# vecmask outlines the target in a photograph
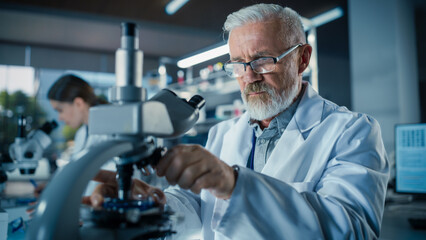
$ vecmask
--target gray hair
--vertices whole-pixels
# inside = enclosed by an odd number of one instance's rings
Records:
[[[240,9],[233,13],[229,14],[224,24],[223,29],[225,35],[229,35],[234,28],[242,26],[249,23],[261,22],[275,19],[279,19],[281,21],[282,29],[281,33],[278,33],[283,42],[295,44],[300,43],[306,43],[306,37],[304,31],[303,26],[300,15],[296,12],[290,8],[274,4],[257,4]]]

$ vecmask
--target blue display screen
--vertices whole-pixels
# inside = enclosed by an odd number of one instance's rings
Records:
[[[397,125],[395,129],[395,150],[396,172],[396,192],[405,193],[426,194],[426,123],[419,124],[405,124]]]

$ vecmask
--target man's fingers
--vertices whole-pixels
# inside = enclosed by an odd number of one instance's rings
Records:
[[[108,184],[98,184],[94,189],[91,195],[89,196],[85,196],[83,197],[81,202],[84,204],[90,205],[94,207],[98,207],[102,205],[104,200],[104,196],[107,197],[116,197],[117,193],[117,189],[115,186]]]
[[[170,164],[165,174],[166,177],[168,181],[171,185],[175,185],[177,182],[179,184],[181,178],[184,173],[184,177],[189,178],[187,177],[192,177],[193,174],[198,175],[197,170],[198,167],[200,167],[200,164],[198,164],[202,159],[197,156],[188,156],[184,154],[182,155],[177,155]]]
[[[83,196],[81,202],[82,204],[91,205],[91,203],[90,196]]]
[[[103,203],[104,198],[103,197],[101,194],[92,194],[90,197],[91,205],[94,207],[98,207],[102,205]]]
[[[208,164],[204,164],[200,161],[188,166],[182,173],[179,177],[177,181],[177,184],[184,189],[188,189],[193,185],[195,181],[203,175],[208,173],[209,172],[209,168]]]
[[[164,192],[157,188],[152,188],[149,193],[149,195],[153,198],[155,202],[161,205],[167,204],[166,203],[166,197],[164,193]]]
[[[132,184],[132,194],[135,196],[144,195],[148,194],[148,191],[151,186],[144,182],[138,179],[133,179]]]
[[[202,161],[204,156],[204,152],[202,147],[198,145],[178,145],[169,151],[160,161],[157,167],[157,174],[160,176],[165,176],[171,185],[177,184],[183,173],[188,167],[198,163]]]
[[[93,179],[95,181],[103,183],[116,183],[116,172],[104,170],[100,170]]]
[[[93,207],[98,207],[102,205],[103,203],[104,197],[103,199],[102,195],[96,193],[89,196],[84,196],[82,199],[81,203],[84,204],[89,205]]]
[[[206,189],[211,187],[213,186],[215,181],[213,181],[214,177],[215,176],[212,176],[211,172],[207,172],[198,178],[197,178],[189,188],[191,191],[197,194],[199,194],[200,193],[202,189]]]
[[[158,176],[164,176],[170,164],[174,158],[175,153],[177,150],[177,148],[175,147],[166,152],[164,156],[163,156],[155,167]]]
[[[219,172],[217,171],[209,171],[199,177],[194,181],[193,185],[188,188],[194,193],[199,194],[201,191],[201,189],[207,189],[214,195],[219,198],[224,199],[229,199],[233,191],[235,184],[235,178],[233,174],[233,169],[229,168],[230,169],[224,169]]]
[[[105,197],[117,198],[117,183],[112,184],[108,183],[103,183],[96,186],[92,192],[91,196],[87,196],[83,197],[81,202],[94,207],[98,207],[102,206]],[[163,205],[166,203],[166,198],[164,193],[160,189],[153,187],[142,181],[134,179],[132,185],[132,195],[134,199],[143,199],[150,195],[156,203]]]
[[[33,191],[35,197],[38,198],[39,198],[39,197],[46,186],[45,182],[40,184],[34,189],[34,193]]]
[[[173,185],[178,184],[181,188],[190,189],[195,193],[200,193],[201,189],[208,189],[217,197],[226,199],[229,198],[232,193],[235,183],[233,169],[221,161],[215,156],[199,145],[178,145],[165,154],[157,166],[157,174],[160,176],[165,176],[169,183]]]
[[[195,160],[192,156],[198,152],[202,147],[198,145],[178,145],[166,152],[166,153],[156,166],[157,174],[157,175],[161,176],[168,175],[167,171],[171,168],[175,169],[175,165],[182,165],[188,162],[191,162]]]
[[[132,195],[134,199],[143,199],[147,197],[147,196],[151,196],[154,200],[157,203],[163,205],[166,203],[166,199],[165,195],[161,190],[150,185],[140,180],[136,179],[134,179],[132,185]]]

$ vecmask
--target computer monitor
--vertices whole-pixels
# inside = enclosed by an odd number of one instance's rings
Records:
[[[426,194],[426,123],[421,123],[417,124],[400,124],[395,127],[395,151],[396,173],[395,171],[396,179],[396,192],[400,193],[415,194]]]

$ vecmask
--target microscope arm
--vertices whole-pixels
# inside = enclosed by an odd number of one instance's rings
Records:
[[[41,196],[34,216],[27,234],[27,239],[80,239],[79,228],[79,218],[81,198],[88,182],[96,175],[102,164],[113,157],[132,150],[134,146],[129,142],[123,141],[111,140],[94,145],[76,156],[78,160],[72,161],[68,164],[55,175]]]

